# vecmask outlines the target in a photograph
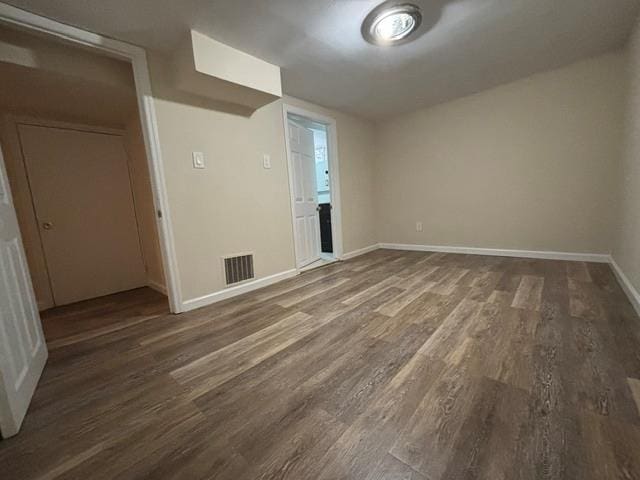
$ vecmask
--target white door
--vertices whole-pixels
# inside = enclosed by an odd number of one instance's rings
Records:
[[[0,430],[4,438],[17,434],[47,359],[47,350],[29,274],[6,174],[4,160],[0,150]]]
[[[292,170],[294,209],[294,231],[296,251],[296,263],[299,268],[314,262],[320,258],[321,249],[319,223],[319,215],[316,182],[315,155],[313,132],[289,120],[288,124],[289,128],[290,154]]]
[[[128,165],[123,136],[68,129],[19,124],[19,134],[36,216],[40,227],[40,236],[55,305],[62,305],[145,286],[146,276],[139,237]]]

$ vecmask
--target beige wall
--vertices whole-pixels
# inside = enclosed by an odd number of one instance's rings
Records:
[[[128,63],[112,58],[96,54],[90,50],[66,44],[61,41],[52,41],[47,37],[33,34],[1,25],[0,30],[0,61],[53,74],[59,74],[85,80],[99,83],[106,86],[130,90],[133,84],[133,78],[132,71]]]
[[[613,257],[636,290],[640,293],[640,23],[631,41],[629,49],[629,85],[626,117],[624,150],[623,154],[619,180],[619,203],[615,241],[613,247]]]
[[[126,123],[125,140],[129,162],[137,223],[147,276],[147,282],[155,288],[165,291],[166,286],[162,262],[162,258],[156,222],[156,216],[149,170],[139,116],[136,114]]]
[[[241,109],[177,91],[170,81],[171,73],[165,61],[152,56],[150,63],[160,140],[167,184],[183,301],[218,292],[224,288],[221,263],[221,256],[254,251],[256,277],[261,278],[292,269],[295,265],[282,105],[282,100],[265,106],[247,117]],[[371,167],[374,133],[372,124],[337,112],[324,109],[292,99],[286,99],[292,103],[333,117],[337,119],[343,216],[343,239],[345,253],[376,243],[373,223],[373,184]],[[192,169],[192,151],[203,151],[206,157],[206,170]],[[262,169],[262,155],[271,154],[272,170]]]
[[[37,36],[0,26],[0,109],[38,117],[62,119],[66,121],[100,126],[123,127],[123,120],[136,113],[137,104],[131,66],[125,62],[101,56],[87,50],[69,46]]]
[[[469,97],[401,116],[378,125],[378,154],[376,164],[376,204],[378,211],[378,241],[394,243],[594,253],[609,253],[612,241],[612,222],[623,121],[625,55],[609,54],[509,84]],[[416,221],[423,222],[424,232],[416,233]]]

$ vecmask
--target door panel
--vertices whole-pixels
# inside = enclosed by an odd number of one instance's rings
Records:
[[[293,194],[294,200],[294,230],[296,249],[296,263],[298,267],[302,267],[320,259],[320,240],[316,177],[315,158],[313,134],[310,130],[289,121],[289,139],[291,154]]]
[[[32,125],[19,125],[19,133],[36,215],[40,228],[41,238],[55,304],[62,305],[144,286],[146,278],[136,220],[126,152],[122,136]]]
[[[294,196],[296,204],[303,203],[305,198],[304,189],[304,180],[303,175],[294,175]],[[294,170],[297,172],[303,172],[303,159],[301,154],[296,151],[292,152],[293,158]]]
[[[316,259],[319,258],[320,247],[319,244],[319,220],[316,215],[307,217],[307,238],[309,242],[309,249],[310,255],[317,255]]]
[[[7,181],[3,157],[0,151],[0,429],[4,438],[17,434],[47,359],[47,351],[31,282],[26,264],[26,259],[20,237],[19,229]]]

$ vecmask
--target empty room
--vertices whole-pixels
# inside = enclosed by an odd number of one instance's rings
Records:
[[[566,480],[640,479],[640,4],[639,0],[213,0],[209,1],[7,0],[0,4],[0,479],[5,480],[101,479],[358,480],[549,479]]]

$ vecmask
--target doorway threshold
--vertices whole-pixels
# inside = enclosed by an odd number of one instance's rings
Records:
[[[318,268],[337,262],[337,259],[333,256],[326,253],[321,254],[321,258],[310,264],[300,269],[300,272],[304,272]]]

